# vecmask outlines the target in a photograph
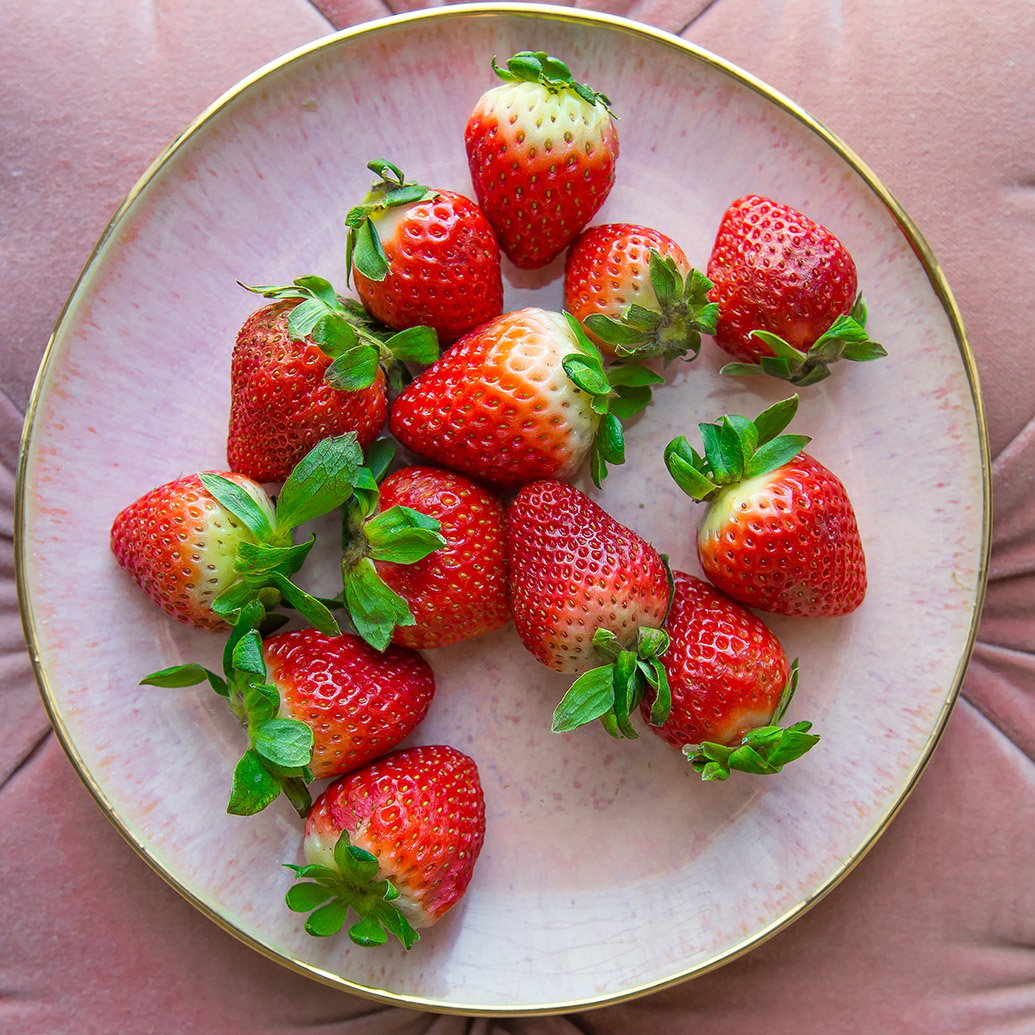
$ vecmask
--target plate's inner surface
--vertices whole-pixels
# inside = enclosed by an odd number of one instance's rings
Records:
[[[25,574],[49,699],[85,775],[147,856],[225,922],[284,958],[365,987],[438,1005],[516,1010],[614,997],[697,970],[744,946],[820,891],[882,826],[926,753],[969,643],[982,556],[981,452],[971,390],[951,325],[907,239],[861,177],[814,132],[744,84],[675,46],[601,22],[458,14],[409,21],[334,42],[268,74],[198,129],[147,184],[92,265],[60,329],[39,400],[26,475]],[[870,593],[858,613],[840,620],[772,620],[803,676],[790,719],[812,718],[823,742],[779,777],[701,786],[677,752],[652,736],[615,744],[596,727],[560,738],[549,733],[549,715],[567,683],[526,656],[511,628],[429,656],[438,677],[438,698],[413,743],[451,743],[479,761],[488,803],[486,844],[466,901],[413,949],[357,950],[344,939],[312,940],[282,902],[292,875],[278,864],[299,859],[299,824],[285,804],[249,820],[222,811],[242,736],[220,700],[206,691],[138,688],[143,673],[186,659],[216,663],[219,642],[164,619],[119,571],[106,546],[112,515],[147,489],[189,471],[224,467],[229,357],[236,329],[258,302],[234,282],[272,283],[315,272],[344,287],[342,218],[369,185],[368,159],[387,156],[421,182],[470,193],[461,133],[473,101],[492,83],[488,59],[524,49],[548,49],[609,98],[622,121],[617,185],[597,220],[650,223],[674,237],[703,266],[722,212],[732,198],[756,191],[797,206],[836,231],[856,258],[875,336],[891,354],[805,390],[796,429],[816,436],[809,450],[841,476],[855,502],[869,562]],[[722,358],[709,340],[698,362],[673,364],[651,410],[628,431],[629,460],[608,479],[600,502],[668,553],[675,568],[698,572],[691,542],[698,514],[665,475],[660,453],[667,440],[725,412],[753,414],[787,393],[781,384],[719,377]],[[509,306],[561,307],[560,263],[537,275],[506,270]],[[333,535],[316,583],[334,593]]]

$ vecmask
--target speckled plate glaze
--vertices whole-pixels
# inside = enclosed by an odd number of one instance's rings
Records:
[[[904,213],[856,157],[791,103],[741,71],[673,37],[620,19],[550,8],[449,8],[370,24],[319,41],[261,70],[215,104],[155,162],[108,227],[62,314],[40,376],[24,444],[19,517],[20,583],[26,629],[47,706],[74,766],[122,834],[158,872],[215,921],[272,958],[330,984],[394,1003],[464,1013],[546,1012],[625,999],[706,971],[748,950],[801,914],[862,856],[904,801],[940,735],[969,657],[987,569],[988,463],[979,393],[957,311],[933,257]],[[216,638],[180,627],[154,610],[117,567],[107,548],[112,515],[146,489],[186,472],[224,466],[229,356],[237,327],[257,302],[234,284],[282,282],[309,272],[343,283],[343,214],[370,182],[365,161],[384,154],[425,183],[470,192],[461,133],[473,101],[492,83],[489,58],[545,48],[610,97],[622,118],[618,182],[598,220],[651,223],[678,240],[696,264],[705,264],[722,211],[735,196],[760,191],[802,209],[837,232],[856,258],[875,336],[891,353],[806,390],[796,429],[815,436],[810,451],[842,476],[855,502],[869,560],[870,592],[860,611],[844,619],[772,621],[803,673],[791,719],[812,718],[823,742],[780,776],[702,786],[677,752],[647,733],[639,742],[612,743],[598,726],[561,738],[549,733],[549,716],[566,683],[526,656],[511,628],[433,655],[439,698],[413,743],[448,742],[476,757],[483,776],[489,818],[486,844],[466,900],[408,954],[393,945],[374,951],[307,936],[282,900],[292,876],[279,864],[299,860],[299,821],[283,802],[252,820],[225,815],[228,778],[242,735],[218,698],[201,688],[171,691],[137,686],[143,673],[187,659],[217,660]],[[698,515],[663,472],[663,444],[726,411],[753,414],[787,393],[781,384],[720,377],[721,356],[710,341],[694,365],[674,364],[650,411],[629,430],[629,463],[611,474],[599,501],[669,554],[675,567],[697,572],[692,539]],[[560,263],[534,275],[506,269],[507,306],[561,307]],[[334,591],[334,560],[329,548],[315,583]]]

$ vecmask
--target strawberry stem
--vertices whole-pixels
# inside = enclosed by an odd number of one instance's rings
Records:
[[[652,385],[664,382],[662,377],[645,367],[630,362],[606,371],[600,351],[589,339],[578,320],[571,313],[563,312],[574,339],[577,351],[562,358],[562,366],[572,383],[580,390],[591,396],[590,406],[600,417],[591,452],[591,476],[598,489],[606,476],[609,464],[625,463],[625,445],[622,421],[629,419],[647,406],[652,398]]]
[[[871,361],[888,355],[886,349],[880,344],[871,340],[865,328],[866,308],[861,295],[857,299],[850,314],[837,317],[830,327],[805,351],[797,349],[780,336],[761,329],[752,330],[751,335],[768,345],[773,355],[761,356],[757,363],[730,363],[721,368],[722,373],[738,375],[751,375],[763,373],[780,378],[798,386],[805,386],[817,383],[830,375],[830,364],[842,360],[861,362]]]
[[[491,63],[494,73],[505,81],[538,83],[554,93],[570,89],[589,105],[600,105],[614,118],[609,99],[602,93],[593,90],[585,84],[575,81],[567,65],[544,52],[533,52],[523,51],[508,59],[506,69],[500,68],[494,56]]]
[[[347,830],[342,832],[334,848],[334,868],[317,865],[284,864],[301,880],[289,889],[285,897],[288,908],[295,912],[311,914],[304,927],[311,936],[326,937],[337,933],[345,926],[350,910],[360,918],[349,929],[349,936],[355,944],[366,947],[384,944],[389,934],[397,938],[408,951],[419,938],[419,934],[393,902],[399,898],[399,893],[389,880],[379,879],[380,867],[377,857],[352,843]]]
[[[683,491],[694,500],[706,501],[717,495],[722,488],[773,471],[797,456],[810,440],[807,436],[778,434],[791,422],[797,410],[799,397],[794,395],[764,410],[752,421],[742,415],[725,415],[716,422],[699,424],[704,452],[699,454],[683,436],[670,440],[664,452],[664,461],[669,473]]]
[[[640,359],[663,357],[665,365],[678,357],[690,362],[700,353],[702,333],[715,334],[718,306],[708,300],[707,293],[713,286],[706,276],[692,268],[684,278],[674,259],[652,248],[649,252],[649,275],[655,298],[655,307],[632,304],[625,306],[617,320],[599,313],[589,315],[584,322],[587,329],[599,339],[611,345],[619,358],[633,357]]]
[[[292,285],[244,287],[265,297],[299,299],[300,303],[289,313],[287,329],[292,340],[309,340],[333,360],[323,377],[333,387],[342,391],[361,391],[374,383],[379,367],[385,371],[393,385],[401,381],[401,364],[411,362],[427,365],[439,358],[437,333],[430,327],[418,326],[395,332],[378,323],[357,300],[340,298],[329,282],[313,275],[296,279]]]
[[[412,508],[396,505],[378,513],[380,497],[379,483],[386,473],[394,455],[394,446],[386,439],[368,454],[370,466],[360,469],[354,494],[343,512],[342,548],[343,605],[359,635],[377,650],[386,650],[397,626],[413,626],[415,619],[405,599],[389,587],[377,570],[375,562],[410,565],[418,562],[447,544],[437,520]]]
[[[438,193],[423,185],[407,181],[398,167],[384,159],[376,159],[367,163],[367,167],[379,177],[361,203],[349,210],[344,221],[348,231],[346,241],[346,265],[347,283],[350,279],[354,268],[368,279],[379,282],[384,280],[391,270],[375,225],[375,219],[392,208],[435,198]]]
[[[643,626],[638,630],[636,649],[623,649],[614,632],[599,627],[593,636],[593,644],[597,651],[609,663],[590,670],[577,678],[554,710],[552,732],[569,732],[598,718],[609,735],[617,739],[635,739],[639,736],[631,722],[631,714],[639,705],[649,686],[654,692],[655,698],[650,720],[653,725],[662,725],[667,718],[671,707],[671,696],[666,673],[660,658],[668,647],[669,637],[663,630]]]

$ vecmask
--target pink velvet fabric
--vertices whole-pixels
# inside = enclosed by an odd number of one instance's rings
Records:
[[[993,449],[996,522],[991,582],[976,655],[946,734],[917,789],[881,841],[841,886],[789,929],[746,957],[712,974],[638,1001],[566,1018],[467,1021],[371,1004],[293,974],[233,940],[183,901],[138,859],[96,808],[52,736],[35,687],[18,622],[12,559],[13,493],[19,429],[36,367],[61,303],[115,205],[162,146],[219,93],[266,60],[338,27],[392,12],[375,0],[234,0],[230,2],[119,0],[12,0],[0,7],[2,281],[9,295],[0,368],[0,673],[7,735],[0,741],[0,1030],[62,1032],[344,1031],[352,1035],[453,1031],[623,1032],[649,1025],[674,1033],[710,1029],[816,1032],[1035,1032],[1035,549],[1035,395],[1024,372],[1030,336],[1020,309],[1035,282],[1034,6],[1027,0],[973,6],[960,0],[853,0],[821,5],[802,0],[757,4],[756,0],[600,0],[592,6],[666,28],[729,58],[788,94],[850,142],[904,204],[934,248],[960,303],[982,376]]]

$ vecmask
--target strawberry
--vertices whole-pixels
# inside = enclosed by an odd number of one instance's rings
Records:
[[[830,375],[829,364],[839,359],[866,361],[886,355],[883,346],[869,340],[865,329],[866,309],[857,293],[857,267],[844,245],[826,228],[790,207],[752,194],[734,201],[723,216],[708,264],[708,276],[714,284],[709,296],[719,307],[715,340],[720,347],[740,361],[723,367],[723,372],[739,374],[767,373],[801,385],[812,384]]]
[[[304,818],[311,802],[305,783],[339,775],[372,761],[401,742],[424,720],[435,691],[434,673],[418,653],[396,646],[381,654],[353,635],[329,636],[311,627],[275,634],[263,641],[259,636],[269,617],[258,600],[245,605],[224,650],[222,676],[198,664],[177,665],[148,675],[141,684],[165,687],[182,687],[206,682],[223,698],[247,732],[248,747],[236,766],[227,812],[247,816],[263,810],[283,792]]]
[[[621,422],[649,404],[652,385],[663,381],[658,374],[630,363],[605,372],[601,355],[572,316],[531,308],[505,314],[468,334],[412,382],[395,401],[388,426],[396,438],[414,452],[476,478],[502,485],[517,485],[540,478],[570,478],[590,453],[592,478],[598,485],[606,475],[607,463],[624,463],[624,441]]]
[[[854,510],[843,484],[831,471],[801,450],[810,440],[804,436],[778,434],[788,425],[798,407],[797,395],[766,409],[753,422],[742,416],[724,416],[716,424],[699,424],[705,451],[702,457],[681,436],[667,445],[664,460],[674,480],[692,498],[710,504],[697,532],[698,557],[709,580],[734,599],[749,606],[786,615],[831,616],[847,614],[861,605],[866,589],[865,559]]]
[[[230,472],[191,474],[150,490],[115,516],[109,542],[117,561],[156,604],[174,618],[200,629],[225,630],[248,601],[259,598],[269,607],[283,599],[325,631],[336,634],[340,630],[325,606],[292,583],[289,578],[300,568],[314,541],[294,545],[292,529],[340,506],[351,494],[362,459],[354,433],[321,441],[301,461],[284,484],[275,508],[263,488],[244,476]]]
[[[402,361],[429,363],[439,354],[433,332],[424,327],[392,336],[379,334],[373,320],[357,303],[340,299],[329,282],[316,277],[302,277],[291,285],[248,288],[275,301],[249,316],[238,334],[231,361],[231,404],[227,451],[230,468],[259,482],[283,481],[296,463],[320,439],[353,431],[363,448],[380,433],[387,415],[387,370],[392,379]]]
[[[433,673],[426,661],[414,651],[395,646],[379,653],[355,635],[329,637],[315,629],[308,628],[279,633],[266,639],[262,648],[269,681],[278,689],[280,700],[279,717],[301,721],[313,730],[314,744],[310,768],[315,779],[334,777],[364,765],[398,745],[424,720],[436,689]]]
[[[636,224],[600,224],[585,231],[570,248],[565,265],[565,308],[583,323],[588,333],[605,354],[641,358],[663,356],[666,363],[677,357],[692,359],[699,353],[702,333],[714,334],[717,305],[708,301],[707,294],[712,285],[703,274],[693,268],[676,242],[655,229]]]
[[[492,69],[504,82],[484,94],[475,105],[466,126],[465,141],[471,175],[477,199],[496,232],[503,251],[519,269],[536,269],[546,265],[563,251],[596,214],[613,186],[619,144],[607,97],[574,80],[566,64],[541,52],[520,52],[510,59],[504,71],[493,60]]]
[[[667,694],[661,661],[668,640],[662,628],[671,595],[667,564],[654,548],[575,487],[559,481],[538,481],[522,488],[507,511],[507,531],[510,595],[515,627],[524,645],[543,665],[562,673],[581,673],[556,710],[553,727],[557,732],[570,730],[599,718],[611,736],[636,737],[628,718],[643,696],[645,685],[655,686],[663,705]]]
[[[450,191],[438,191],[406,180],[398,168],[385,160],[374,160],[367,165],[379,178],[363,201],[347,213],[346,265],[365,308],[386,326],[400,331],[420,324],[432,327],[446,344],[502,312],[503,298],[499,248],[493,231],[481,209],[468,198]]]
[[[303,881],[292,886],[285,897],[290,910],[312,913],[304,926],[311,935],[326,936],[340,931],[353,909],[359,918],[349,929],[349,937],[360,946],[382,945],[392,933],[408,950],[419,937],[418,930],[438,921],[465,893],[484,840],[485,808],[477,767],[471,758],[448,746],[422,746],[394,752],[332,784],[315,802],[306,821],[303,842],[306,866],[289,866]]]
[[[673,572],[674,586],[672,604],[665,626],[670,639],[663,661],[671,694],[671,707],[665,722],[657,723],[652,713],[657,696],[650,692],[639,705],[651,731],[682,751],[705,780],[725,780],[734,769],[766,776],[780,771],[781,767],[810,749],[820,738],[809,734],[810,722],[797,723],[785,730],[773,725],[785,713],[797,683],[797,664],[789,664],[780,642],[760,619],[703,581],[683,572]]]
[[[504,507],[497,498],[481,486],[454,472],[421,466],[406,467],[388,476],[378,488],[376,479],[387,468],[388,456],[372,477],[372,486],[359,488],[345,510],[344,601],[358,632],[379,650],[389,642],[422,649],[455,643],[502,626],[509,620],[505,562]]]
[[[248,747],[235,766],[227,812],[236,815],[252,815],[264,809],[283,793],[301,816],[307,815],[311,800],[306,784],[314,778],[310,765],[314,746],[314,730],[304,722],[278,714],[281,702],[277,687],[269,682],[259,630],[270,625],[269,619],[284,616],[269,616],[260,600],[251,600],[243,606],[223,650],[223,675],[195,663],[180,664],[149,674],[140,684],[174,689],[206,682],[222,697],[246,730]]]

